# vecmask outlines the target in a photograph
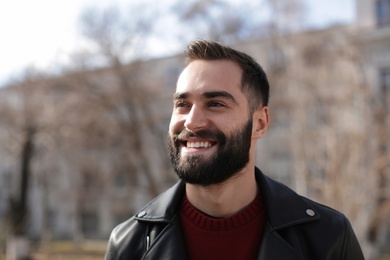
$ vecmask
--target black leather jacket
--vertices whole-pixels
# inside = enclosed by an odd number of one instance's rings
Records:
[[[308,259],[312,260],[329,259],[342,259],[357,260],[364,259],[361,249],[350,224],[347,218],[339,212],[300,196],[286,186],[275,181],[264,175],[256,167],[256,179],[260,187],[265,201],[267,218],[258,257],[259,260],[289,260]],[[178,209],[185,187],[184,182],[181,181],[152,201],[137,214],[114,229],[110,237],[105,258],[106,260],[113,259],[187,259],[186,247],[181,230]]]

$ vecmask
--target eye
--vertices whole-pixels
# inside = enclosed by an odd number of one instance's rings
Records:
[[[176,107],[186,107],[187,106],[185,102],[177,102],[176,105]]]
[[[187,105],[184,101],[178,100],[179,101],[174,101],[174,107],[176,108],[180,108],[188,106]]]
[[[178,100],[178,102],[177,100],[174,104],[174,108],[180,111],[183,111],[188,109],[189,107],[190,109],[190,104],[186,102]]]
[[[208,106],[211,107],[225,107],[227,106],[222,103],[217,101],[212,101],[208,103]]]

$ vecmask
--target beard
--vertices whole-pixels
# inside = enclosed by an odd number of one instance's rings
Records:
[[[220,130],[202,130],[195,133],[185,130],[179,133],[174,133],[168,137],[168,146],[171,161],[175,171],[180,179],[187,183],[204,186],[222,183],[239,173],[245,167],[249,161],[249,152],[251,144],[252,121],[250,118],[242,128],[226,137]],[[203,139],[209,139],[216,141],[218,145],[218,150],[209,158],[203,158],[199,155],[186,156],[182,159],[180,152],[180,147],[182,143],[180,140],[188,137],[197,137]]]

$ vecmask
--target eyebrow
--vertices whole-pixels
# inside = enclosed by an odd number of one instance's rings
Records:
[[[214,98],[219,97],[231,100],[232,101],[235,103],[237,103],[237,102],[233,96],[229,93],[225,91],[209,91],[211,92],[206,92],[201,95],[207,99],[211,99]],[[189,97],[191,95],[187,92],[178,92],[173,95],[174,100],[175,99],[185,99]]]

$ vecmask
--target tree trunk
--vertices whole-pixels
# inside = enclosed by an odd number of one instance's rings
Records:
[[[30,251],[29,241],[26,239],[27,227],[26,223],[27,217],[27,207],[28,195],[29,179],[31,172],[31,161],[33,154],[33,143],[34,135],[36,131],[35,128],[30,126],[25,129],[25,140],[22,146],[21,161],[20,182],[19,193],[16,199],[11,199],[10,217],[11,229],[11,234],[7,241],[7,259],[11,260],[32,259],[29,257]]]

